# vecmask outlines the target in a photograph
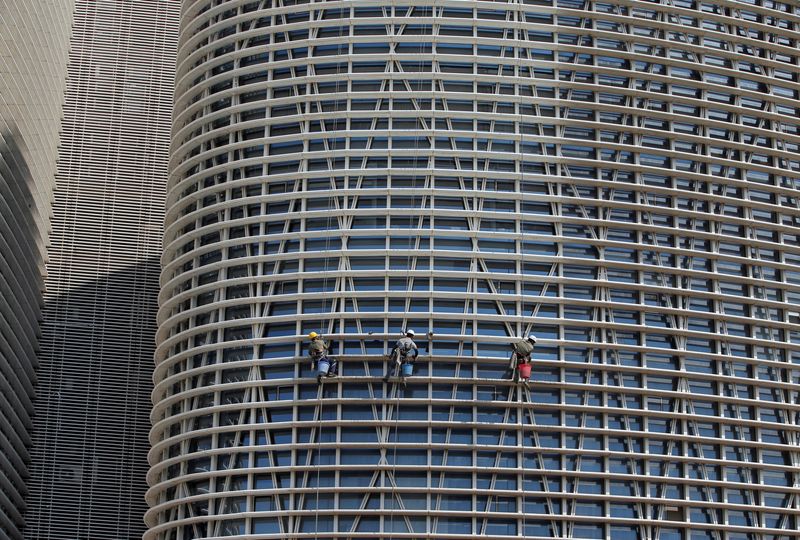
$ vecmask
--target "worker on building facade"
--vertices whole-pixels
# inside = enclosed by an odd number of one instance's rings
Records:
[[[402,375],[404,372],[403,365],[408,364],[413,364],[419,354],[418,347],[413,339],[415,335],[414,330],[408,329],[405,333],[404,337],[399,340],[389,354],[390,358],[395,360],[395,367],[390,366],[384,380],[388,381],[390,375],[393,370],[398,370]]]
[[[536,337],[531,334],[526,337],[516,341],[511,345],[513,352],[512,351],[511,364],[512,376],[515,381],[519,381],[527,383],[531,374],[531,355],[537,341]]]
[[[329,346],[320,335],[312,331],[308,336],[310,340],[308,351],[312,361],[312,369],[317,370],[321,362],[327,362],[329,366],[326,373],[318,372],[318,380],[324,375],[329,377],[336,376],[338,369],[338,361],[328,356]]]

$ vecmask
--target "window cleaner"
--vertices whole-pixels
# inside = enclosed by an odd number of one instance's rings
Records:
[[[515,381],[527,384],[530,378],[532,365],[531,362],[531,355],[537,341],[536,337],[531,334],[526,337],[515,342],[511,346],[513,350],[510,362],[510,369],[512,372],[512,376]]]
[[[388,382],[392,372],[398,370],[402,379],[413,374],[413,364],[419,354],[418,347],[413,340],[415,333],[411,328],[405,331],[405,336],[398,341],[390,353],[390,359],[394,360],[394,366],[390,366],[384,378],[384,382]]]
[[[328,377],[332,377],[337,375],[338,367],[338,360],[328,356],[329,346],[316,332],[311,332],[308,336],[310,340],[308,351],[312,361],[312,369],[317,370],[317,379],[319,383],[323,376]]]

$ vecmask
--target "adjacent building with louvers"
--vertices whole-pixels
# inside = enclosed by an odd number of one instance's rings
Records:
[[[196,0],[183,2],[156,358],[147,540],[238,538],[574,538],[664,540],[780,540],[798,537],[800,378],[800,94],[800,5],[786,1],[683,0],[363,1]],[[416,330],[421,353],[406,386],[383,381],[389,349],[407,328]],[[340,376],[318,385],[306,354],[307,333],[322,333],[341,363]],[[508,375],[510,343],[529,333],[538,337],[530,386],[519,386]]]
[[[179,1],[124,2],[113,0],[76,0],[56,186],[43,319],[25,538],[32,540],[86,540],[142,538],[144,523],[150,399],[159,273],[179,9]]]
[[[0,539],[20,539],[24,520],[31,438],[34,391],[46,256],[63,96],[72,2],[68,0],[38,0],[31,2],[0,0],[0,148],[0,412]]]

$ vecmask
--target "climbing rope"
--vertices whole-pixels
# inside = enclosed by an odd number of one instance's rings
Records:
[[[390,540],[394,529],[394,517],[397,498],[396,485],[397,459],[400,409],[402,396],[399,390],[399,383],[395,380],[392,387],[393,398],[396,398],[396,404],[393,412],[395,416],[392,467],[390,482],[390,495],[391,499],[390,518]],[[417,116],[414,132],[414,145],[413,160],[414,170],[412,174],[411,207],[416,208],[416,195],[418,176],[417,172],[419,156],[419,148],[421,116],[423,110],[417,101]],[[420,246],[421,233],[418,232],[412,246],[411,238],[409,236],[405,283],[407,295],[406,306],[406,314],[410,311],[410,307],[413,278],[411,278],[412,266],[412,249],[417,250]],[[400,351],[398,351],[388,359],[387,373],[392,373],[397,369],[396,376],[403,377]],[[418,55],[418,68],[417,73],[422,73],[424,65],[424,35],[420,39]],[[424,224],[423,209],[422,207],[416,224],[418,228]],[[403,319],[402,333],[408,330],[408,320],[406,315]],[[414,91],[409,80],[405,84],[408,89]],[[425,206],[425,196],[421,195],[421,206]],[[424,18],[427,13],[427,5],[422,8]],[[393,36],[397,34],[395,30]],[[407,8],[411,10],[415,8]]]
[[[335,194],[337,189],[335,170],[336,163],[337,139],[336,132],[339,128],[339,119],[337,116],[334,120],[334,136],[330,141],[326,140],[325,146],[331,152],[332,157],[328,158],[330,181],[326,212],[325,242],[323,276],[322,305],[319,327],[319,332],[323,337],[326,333],[323,328],[327,306],[328,292],[327,288],[329,275],[331,231],[331,226],[334,210],[334,206],[338,206],[338,198]],[[340,90],[341,76],[341,63],[337,58],[335,92],[337,103]],[[341,54],[341,43],[344,27],[340,21],[338,32],[338,43],[339,48],[337,52]],[[328,330],[332,330],[331,323],[333,318],[327,317]],[[327,133],[325,129],[325,118],[321,119],[323,134]],[[336,304],[333,298],[331,302],[332,307]],[[347,46],[349,53],[349,40]],[[336,108],[338,113],[338,105]]]
[[[394,518],[395,502],[397,498],[396,489],[397,456],[397,452],[399,440],[399,420],[400,414],[401,396],[398,390],[398,383],[394,382],[394,397],[396,397],[396,405],[393,412],[395,416],[393,457],[391,478],[389,480],[391,488],[390,491],[390,495],[392,503],[390,511],[390,536],[394,529]]]
[[[524,223],[522,217],[522,209],[523,203],[522,199],[524,174],[524,159],[523,140],[524,136],[522,108],[522,95],[520,91],[520,84],[516,84],[517,98],[516,103],[518,139],[518,187],[520,195],[519,206],[518,232],[519,252],[519,268],[520,276],[518,284],[519,308],[517,330],[521,338],[526,336],[529,331],[525,324],[524,318],[526,314],[524,287]],[[520,421],[523,427],[520,442],[522,446],[520,468],[521,466],[521,506],[518,510],[522,515],[522,530],[518,532],[524,537],[527,529],[526,516],[527,501],[526,492],[526,455],[527,439],[524,428],[524,410],[521,410]],[[514,23],[511,28],[514,33],[515,52],[514,56],[517,60],[517,77],[520,78],[519,67],[519,61],[522,55],[522,21],[523,17],[518,0],[515,0]],[[516,375],[513,370],[518,368],[519,358],[516,362],[512,362],[512,381]],[[530,399],[530,393],[526,391],[525,395]],[[518,389],[521,397],[522,392]]]
[[[431,9],[431,113],[430,122],[429,151],[426,160],[426,170],[435,152],[435,134],[434,127],[436,120],[435,116],[436,104],[437,81],[436,77],[437,69],[436,51],[437,27],[436,23],[437,11],[436,0],[432,0]],[[430,229],[428,250],[432,255],[434,247],[434,212],[433,208],[434,202],[434,174],[426,172],[427,185],[429,193],[426,203],[423,196],[423,211],[425,203],[428,207],[428,221]],[[429,319],[427,336],[428,340],[427,350],[429,357],[429,364],[428,369],[430,374],[433,368],[431,355],[433,332],[432,320]],[[432,299],[434,288],[433,281],[429,286],[429,294]],[[429,276],[433,276],[433,265],[429,263]],[[424,64],[422,60],[422,53],[420,53],[420,73]],[[428,13],[426,5],[424,13]],[[435,162],[431,168],[435,168]]]
[[[334,210],[334,206],[338,206],[338,196],[336,196],[336,177],[334,173],[336,164],[337,138],[336,132],[340,129],[338,115],[334,120],[334,135],[331,140],[325,139],[325,146],[331,153],[332,157],[328,158],[330,181],[326,212],[325,240],[322,294],[322,303],[318,327],[320,338],[324,341],[327,333],[323,327],[327,319],[327,330],[333,330],[332,317],[326,317],[328,302],[328,289],[331,237],[331,227]],[[315,511],[315,538],[319,532],[319,525],[321,478],[321,459],[323,420],[324,383],[320,380],[318,392],[317,464],[317,473]],[[338,104],[341,81],[341,67],[342,63],[338,57],[342,54],[342,40],[345,28],[344,24],[348,24],[349,18],[340,17],[338,29],[337,51],[335,91],[336,100]],[[333,365],[333,360],[330,356],[331,350],[327,349],[325,354],[328,358],[330,371]],[[325,118],[321,119],[323,138],[326,133]],[[335,298],[331,298],[331,309],[335,306]],[[345,8],[340,8],[339,16],[343,15]],[[349,55],[349,39],[346,48]],[[326,343],[330,348],[330,340]],[[348,25],[347,30],[349,35],[350,31]],[[338,113],[338,105],[335,109]]]
[[[315,505],[315,535],[318,535],[319,513],[319,496],[321,485],[321,458],[322,440],[321,436],[323,427],[323,386],[319,384],[318,393],[318,403],[317,407],[318,415],[318,423],[316,435],[317,441],[317,458],[316,462],[317,474],[317,479],[315,489],[316,496]]]

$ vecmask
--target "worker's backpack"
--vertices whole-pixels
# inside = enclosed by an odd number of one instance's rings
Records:
[[[522,340],[516,343],[515,348],[517,353],[523,355],[529,355],[533,350],[533,345],[527,340]]]

